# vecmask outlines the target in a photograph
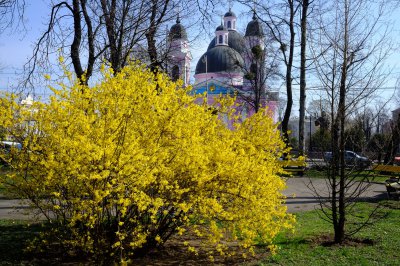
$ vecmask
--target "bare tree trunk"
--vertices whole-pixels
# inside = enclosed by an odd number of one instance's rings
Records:
[[[339,147],[340,168],[339,181],[338,213],[338,220],[335,229],[335,243],[342,243],[345,237],[345,222],[346,218],[345,201],[346,184],[345,183],[346,179],[345,166],[345,132],[346,92],[347,71],[348,67],[349,61],[348,55],[349,51],[348,20],[349,13],[347,0],[345,0],[345,4],[344,11],[345,9],[344,37],[343,62],[342,64],[340,86],[339,97],[338,115],[337,119],[340,126]]]
[[[73,8],[72,13],[73,11],[74,27],[74,37],[73,41],[71,45],[71,59],[73,64],[74,70],[78,78],[82,84],[86,84],[86,83],[83,79],[84,71],[82,67],[80,56],[80,46],[82,37],[81,16],[80,5],[80,1],[78,0],[73,0]]]
[[[91,20],[87,12],[86,6],[87,0],[73,0],[72,12],[74,20],[74,37],[73,41],[71,45],[71,58],[77,78],[79,79],[81,84],[87,85],[88,81],[92,74],[95,60],[94,49],[94,35]],[[87,31],[88,52],[87,65],[87,69],[85,70],[83,69],[81,60],[80,51],[80,46],[82,42],[82,29],[81,14],[83,14],[83,19],[85,20]]]
[[[116,42],[117,42],[116,33],[114,26],[115,21],[116,9],[116,0],[112,0],[108,8],[107,1],[105,0],[101,0],[101,4],[102,12],[104,15],[105,25],[109,44],[110,48],[110,63],[114,70],[118,72],[119,68],[119,59]]]
[[[295,9],[293,0],[288,0],[290,15],[289,23],[290,33],[289,55],[286,67],[286,80],[287,102],[286,107],[282,124],[282,128],[283,136],[287,145],[290,143],[288,132],[288,126],[292,108],[293,103],[292,84],[292,71],[294,51],[295,31],[294,23]],[[285,49],[282,43],[281,45],[281,49]]]
[[[309,0],[303,0],[302,3],[301,31],[301,42],[300,47],[301,45],[300,74],[300,104],[299,125],[299,154],[304,156],[305,150],[305,140],[304,131],[305,113],[306,91],[306,48],[307,26],[307,19],[308,13],[307,15],[309,4]],[[310,134],[311,137],[311,131]],[[311,118],[310,121],[311,123]]]
[[[152,72],[156,73],[162,65],[160,61],[159,63],[156,44],[156,35],[158,27],[163,19],[166,13],[168,5],[170,1],[168,0],[151,0],[151,8],[150,23],[149,28],[146,34],[147,43],[148,47],[147,49],[150,60],[150,68]],[[161,1],[164,7],[161,11],[159,7]],[[158,19],[157,17],[158,14]]]

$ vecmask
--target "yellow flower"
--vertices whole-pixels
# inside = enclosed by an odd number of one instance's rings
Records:
[[[95,253],[96,243],[110,243],[118,239],[111,247],[103,247],[116,254],[133,253],[155,235],[156,244],[162,244],[163,225],[170,224],[174,233],[181,235],[185,233],[198,236],[203,246],[213,246],[215,251],[229,257],[228,241],[236,241],[245,252],[250,252],[257,239],[272,247],[274,238],[281,230],[293,228],[294,217],[287,213],[282,200],[285,183],[278,175],[283,170],[276,160],[287,151],[274,122],[263,110],[240,123],[235,114],[234,98],[221,98],[212,106],[208,106],[204,100],[190,93],[191,87],[183,88],[161,73],[156,76],[144,67],[133,63],[115,74],[107,65],[103,67],[103,80],[96,85],[86,86],[77,81],[67,84],[54,84],[52,88],[54,94],[47,103],[34,103],[30,110],[18,105],[17,97],[11,95],[0,99],[0,124],[16,139],[24,139],[23,147],[29,147],[29,152],[19,152],[11,153],[10,164],[15,171],[6,175],[0,175],[0,183],[11,183],[24,195],[32,195],[32,199],[50,199],[32,202],[45,212],[57,211],[60,219],[51,224],[68,227],[70,235],[61,240],[65,244]],[[185,241],[189,252],[199,252]],[[234,127],[228,128],[224,120],[233,122]],[[65,76],[73,78],[69,72]],[[119,230],[115,232],[116,223]]]

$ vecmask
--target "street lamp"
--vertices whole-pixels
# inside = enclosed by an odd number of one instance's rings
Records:
[[[317,118],[317,114],[312,114],[308,112],[307,112],[309,115],[309,152],[311,152],[313,148],[312,145],[312,120]]]
[[[309,125],[309,130],[310,128],[309,134],[310,138],[309,136],[309,152],[313,151],[312,150],[312,132],[311,134],[312,126],[311,128],[312,124],[312,115],[310,115],[309,118],[310,118]]]

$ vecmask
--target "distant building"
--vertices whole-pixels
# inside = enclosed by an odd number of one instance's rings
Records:
[[[393,121],[397,121],[398,118],[400,114],[400,108],[398,108],[396,109],[391,111],[392,113],[392,119]]]

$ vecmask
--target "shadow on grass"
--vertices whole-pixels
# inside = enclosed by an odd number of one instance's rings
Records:
[[[43,223],[39,223],[29,224],[25,221],[0,220],[0,265],[84,265],[89,263],[90,261],[85,258],[77,256],[72,256],[67,250],[62,250],[60,246],[54,245],[49,246],[46,251],[41,251],[35,247],[30,250],[27,249],[32,241],[37,237],[39,237],[41,232],[46,232],[49,228],[49,226]]]
[[[8,263],[12,264],[16,263],[20,263],[23,261],[31,261],[33,257],[29,253],[24,251],[27,247],[29,242],[33,240],[39,233],[43,229],[42,225],[38,224],[34,224],[30,225],[26,223],[22,222],[6,221],[0,221],[0,252],[2,259],[1,264]]]

